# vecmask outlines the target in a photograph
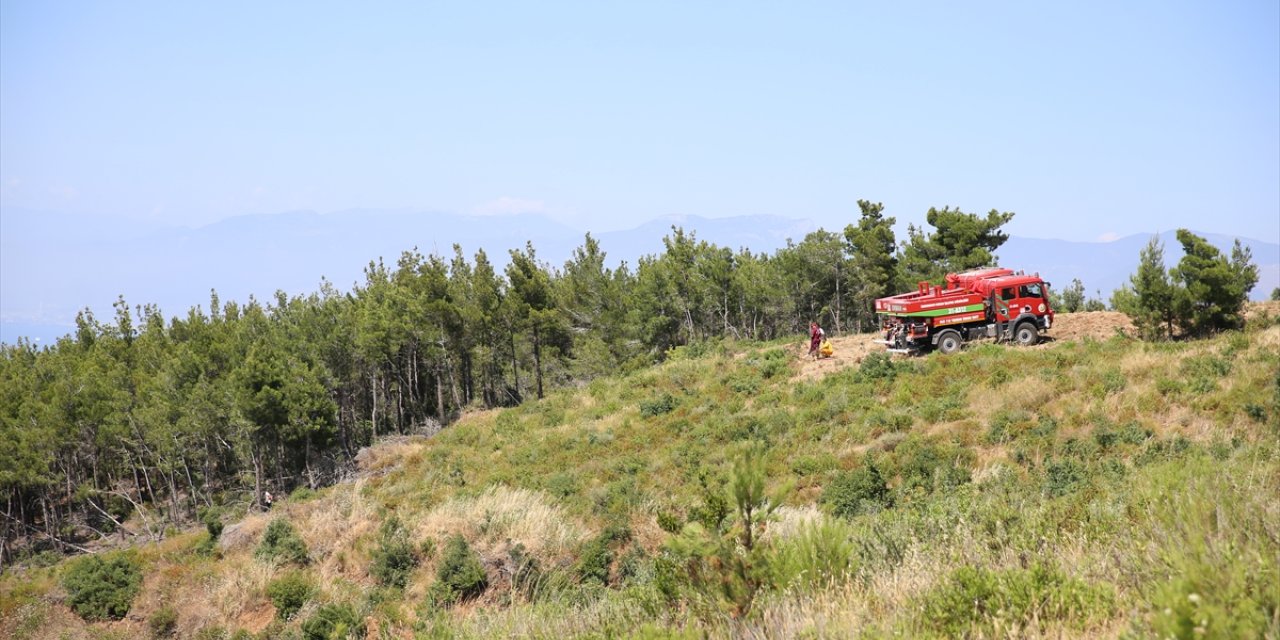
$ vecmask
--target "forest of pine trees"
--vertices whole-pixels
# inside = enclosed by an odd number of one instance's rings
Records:
[[[110,320],[82,311],[74,333],[43,349],[25,341],[0,347],[0,552],[0,565],[12,561],[14,541],[22,539],[25,553],[38,548],[71,551],[86,540],[113,535],[127,517],[158,539],[168,525],[190,521],[202,507],[233,504],[253,507],[265,492],[330,484],[346,471],[359,450],[380,436],[433,432],[469,408],[507,406],[541,396],[549,389],[656,363],[672,348],[720,339],[767,340],[803,333],[812,318],[835,332],[869,330],[873,325],[872,300],[900,288],[911,278],[936,275],[928,264],[969,267],[992,261],[1012,213],[966,214],[954,210],[930,211],[931,233],[913,227],[910,240],[899,247],[882,206],[861,200],[861,218],[839,234],[819,230],[769,256],[717,246],[674,227],[662,253],[610,269],[600,245],[589,235],[569,261],[558,267],[541,263],[532,245],[511,252],[501,269],[481,250],[470,257],[457,245],[449,257],[406,251],[394,266],[371,261],[362,284],[345,294],[325,282],[310,295],[238,302],[211,297],[209,304],[168,320],[157,307],[117,302]]]

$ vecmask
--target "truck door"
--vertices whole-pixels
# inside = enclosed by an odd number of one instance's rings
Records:
[[[1021,285],[1019,288],[1017,301],[1018,310],[1011,309],[1011,313],[1015,315],[1019,313],[1029,313],[1038,316],[1043,315],[1047,310],[1047,306],[1045,302],[1043,290],[1040,284],[1034,283]]]
[[[999,290],[999,293],[995,300],[995,311],[996,321],[1001,322],[1008,322],[1019,313],[1017,305],[1016,294],[1016,288],[1012,287],[1007,287]]]

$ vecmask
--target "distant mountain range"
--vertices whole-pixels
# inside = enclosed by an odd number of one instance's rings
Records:
[[[0,341],[13,343],[19,335],[39,339],[46,344],[69,331],[77,311],[88,306],[104,321],[111,316],[111,304],[121,294],[130,304],[155,303],[169,316],[180,315],[193,305],[208,306],[209,292],[215,288],[222,300],[268,299],[277,289],[293,295],[317,290],[322,276],[344,291],[363,280],[363,268],[379,256],[391,267],[407,248],[450,256],[456,242],[469,258],[482,247],[494,263],[504,265],[509,251],[532,241],[540,261],[559,267],[583,241],[584,233],[540,215],[488,216],[355,210],[326,214],[303,212],[239,216],[194,229],[7,208],[0,212]],[[1012,238],[997,252],[1002,266],[1039,272],[1060,289],[1079,277],[1092,297],[1099,291],[1104,299],[1132,273],[1149,235],[1134,235],[1108,243]],[[677,225],[716,245],[770,253],[818,228],[811,221],[772,216],[748,216],[714,219],[686,216],[656,219],[629,230],[595,234],[612,265],[662,251],[662,238]],[[1265,298],[1280,282],[1280,244],[1242,238],[1263,273],[1252,297]],[[1180,247],[1170,232],[1162,234],[1169,265],[1181,257]],[[1229,251],[1234,237],[1202,233],[1217,246]]]
[[[1136,234],[1108,242],[1080,242],[1012,237],[997,252],[1002,266],[1038,272],[1059,291],[1069,285],[1072,279],[1079,279],[1085,285],[1087,297],[1100,297],[1105,303],[1113,291],[1129,281],[1129,276],[1136,271],[1140,252],[1150,240],[1150,234]],[[1280,244],[1240,237],[1240,242],[1251,250],[1253,262],[1260,268],[1260,278],[1250,295],[1253,300],[1266,299],[1280,283]],[[1182,246],[1177,242],[1175,230],[1158,234],[1164,246],[1165,261],[1168,266],[1174,266],[1183,256]],[[1194,231],[1228,255],[1236,238],[1232,236]]]

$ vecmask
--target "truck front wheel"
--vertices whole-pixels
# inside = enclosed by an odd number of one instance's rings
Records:
[[[1025,322],[1019,325],[1015,333],[1015,339],[1018,344],[1024,346],[1029,346],[1037,344],[1039,339],[1038,331],[1035,325],[1030,322]]]
[[[939,335],[936,344],[939,351],[945,354],[951,354],[960,351],[963,341],[959,333],[953,330],[948,330]]]

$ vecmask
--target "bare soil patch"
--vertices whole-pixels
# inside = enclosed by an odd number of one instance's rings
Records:
[[[1280,317],[1280,301],[1270,300],[1268,301],[1262,301],[1252,302],[1246,305],[1244,315],[1247,322],[1250,322],[1265,318],[1273,318]]]
[[[1047,335],[1057,341],[1078,341],[1086,339],[1104,340],[1119,334],[1134,335],[1134,325],[1124,313],[1109,311],[1090,312],[1064,313],[1056,314],[1053,325]]]
[[[874,342],[881,337],[879,333],[845,335],[830,338],[834,351],[833,357],[814,360],[807,356],[809,345],[808,339],[798,342],[795,351],[796,357],[802,361],[794,379],[805,381],[820,379],[847,367],[860,364],[867,355],[885,351],[884,345]],[[1052,348],[1054,344],[1088,339],[1105,340],[1118,334],[1135,335],[1134,325],[1126,315],[1118,312],[1101,311],[1056,314],[1053,326],[1037,348]],[[1280,303],[1275,309],[1280,315]]]
[[[795,349],[796,357],[803,362],[795,377],[800,380],[819,379],[849,366],[859,364],[868,354],[884,350],[884,345],[873,342],[881,337],[877,333],[870,334],[857,334],[829,338],[834,351],[833,356],[815,360],[808,356],[809,344],[807,338]]]

